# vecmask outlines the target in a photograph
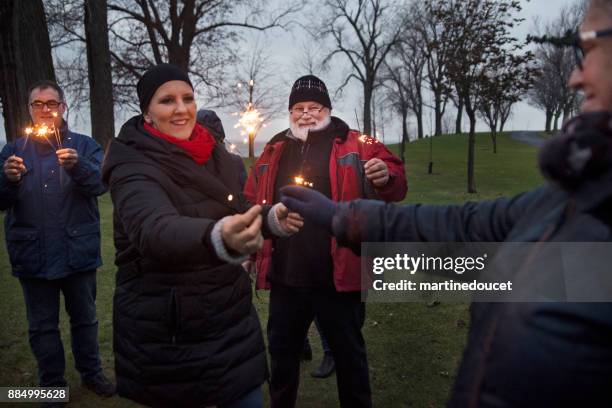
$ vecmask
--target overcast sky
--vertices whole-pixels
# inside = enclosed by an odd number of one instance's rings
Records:
[[[242,46],[246,53],[257,40],[269,47],[270,64],[278,74],[278,90],[288,98],[291,84],[296,78],[304,74],[298,66],[303,41],[307,39],[304,33],[289,33],[279,30],[261,34],[249,35],[250,41]],[[339,56],[329,71],[321,76],[332,94],[333,115],[343,118],[352,128],[357,128],[355,109],[361,114],[362,109],[360,105],[361,88],[359,83],[353,81],[340,98],[333,98],[333,93],[342,80],[341,76],[349,68],[346,61]],[[573,0],[522,0],[522,15],[526,20],[514,33],[519,38],[523,40],[533,26],[533,20],[537,15],[545,21],[555,17],[563,6],[573,3]],[[518,103],[514,109],[514,113],[506,128],[510,130],[538,130],[543,129],[544,116],[541,112],[524,103]],[[247,154],[247,149],[239,130],[234,128],[237,118],[231,115],[231,110],[217,109],[223,122],[228,141],[236,143],[242,154]],[[258,147],[279,131],[287,127],[287,117],[269,122],[259,133],[257,137]],[[385,121],[385,143],[400,141],[400,124],[398,118],[393,117]],[[75,115],[70,115],[69,125],[76,131],[88,134],[91,129],[87,120],[76,120]],[[120,129],[121,125],[133,112],[126,112],[117,116],[116,132]],[[430,113],[426,110],[424,121],[426,134],[430,134]],[[197,95],[199,109],[206,106],[206,95]],[[5,140],[4,125],[0,117],[0,140]],[[480,123],[477,129],[485,130],[484,125]],[[448,114],[454,117],[451,107]],[[464,118],[464,127],[467,126],[467,118]],[[414,120],[410,126],[414,130]]]

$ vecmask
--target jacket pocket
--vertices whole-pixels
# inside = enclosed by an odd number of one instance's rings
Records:
[[[95,223],[81,224],[65,228],[68,236],[67,242],[68,250],[68,264],[71,268],[76,270],[80,269],[93,268],[97,266],[100,255],[100,238],[99,225],[96,221]]]
[[[37,272],[41,266],[41,257],[39,239],[39,233],[37,229],[31,228],[12,228],[7,231],[6,238],[7,248],[11,264],[14,272],[32,274]]]

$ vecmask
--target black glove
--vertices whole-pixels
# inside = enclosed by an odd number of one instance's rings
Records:
[[[280,201],[292,211],[299,213],[304,218],[325,229],[331,233],[332,231],[332,220],[338,208],[337,204],[318,191],[308,188],[300,186],[286,186],[280,189],[281,194]]]

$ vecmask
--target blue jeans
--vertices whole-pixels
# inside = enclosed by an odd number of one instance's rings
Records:
[[[61,279],[51,280],[32,278],[20,278],[26,305],[29,330],[29,342],[33,353],[37,361],[40,386],[66,386],[66,381],[64,377],[65,365],[64,349],[62,344],[58,325],[59,320],[60,291],[64,294],[65,308],[70,317],[71,337],[71,343],[76,367],[83,379],[90,379],[101,371],[101,363],[99,355],[97,335],[98,323],[96,317],[95,301],[96,297],[96,275],[95,270],[74,274]]]
[[[228,404],[219,406],[218,408],[263,408],[263,393],[261,387],[258,387],[247,393],[238,399]]]

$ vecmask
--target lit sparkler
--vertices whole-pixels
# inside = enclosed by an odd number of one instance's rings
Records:
[[[264,120],[259,111],[254,106],[253,98],[254,82],[252,78],[248,83],[249,99],[244,112],[241,112],[238,122],[234,127],[237,128],[242,128],[241,135],[246,136],[245,139],[249,146],[249,158],[254,159],[254,140],[258,131],[263,125]],[[241,88],[243,84],[239,83],[237,87]]]
[[[301,186],[313,188],[312,187],[315,185],[311,182],[306,180],[300,175],[294,177],[294,183]]]
[[[380,142],[376,139],[364,134],[363,134],[359,137],[359,141],[365,144],[373,145],[374,144],[378,143]]]
[[[56,138],[57,146],[58,144],[59,149],[62,149],[61,138],[59,131],[55,125],[54,123],[53,128],[54,134]],[[56,112],[52,112],[52,116],[55,118],[59,117],[58,116],[58,113]]]
[[[61,137],[57,128],[54,124],[50,125],[42,124],[37,124],[33,126],[25,128],[24,132],[27,137],[33,135],[39,138],[43,138],[54,149],[62,149]],[[54,146],[49,139],[48,136],[50,136],[53,135],[55,139],[57,146]],[[53,116],[57,118],[57,112],[52,112]]]
[[[46,125],[35,125],[32,127],[26,127],[24,131],[26,137],[33,135],[39,138],[43,139],[54,149],[56,148],[50,141],[47,136],[53,133],[55,131]]]

